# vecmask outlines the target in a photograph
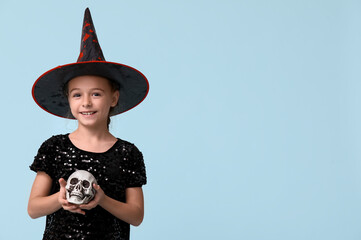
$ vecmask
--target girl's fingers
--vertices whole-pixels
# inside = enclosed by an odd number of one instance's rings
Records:
[[[69,202],[65,200],[64,205],[63,203],[63,207],[65,207],[73,209],[79,208],[79,205],[74,204],[70,203]]]
[[[97,204],[94,200],[90,201],[89,203],[80,205],[78,206],[82,209],[84,209],[89,210],[95,207]]]
[[[66,181],[62,178],[60,178],[59,181],[60,186],[64,188],[66,187]]]
[[[58,200],[61,205],[63,206],[67,206],[69,203],[68,204],[67,200],[63,199],[60,199]]]
[[[77,211],[73,213],[76,213],[80,214],[85,215],[85,212],[81,210]]]
[[[85,212],[80,209],[81,208],[77,205],[72,204],[68,203],[69,204],[62,205],[63,209],[74,213],[77,213],[85,215]]]
[[[77,213],[84,215],[85,215],[85,213],[82,209],[78,208],[80,207],[76,205],[75,206],[71,206],[69,210],[70,212]]]
[[[70,209],[67,211],[73,212],[71,213],[76,213],[80,214],[85,215],[85,212],[78,208],[76,209]]]
[[[65,200],[62,205],[63,207],[72,208],[76,208],[79,207],[75,205],[70,203]]]
[[[80,205],[80,207],[79,205],[80,209],[90,210],[91,208],[90,209],[88,205]]]
[[[64,211],[65,210],[69,210],[68,211],[77,209],[77,207],[73,206],[63,206]]]
[[[66,181],[62,178],[60,178],[59,181],[60,187],[58,200],[61,204],[63,201],[61,201],[66,199],[66,191],[65,187],[66,185]]]

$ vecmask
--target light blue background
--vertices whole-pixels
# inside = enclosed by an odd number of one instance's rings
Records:
[[[75,122],[54,117],[39,108],[31,98],[31,86],[37,78],[51,68],[76,61],[79,51],[83,13],[86,7],[90,7],[100,43],[107,60],[130,65],[142,71],[150,80],[150,92],[144,102],[136,108],[120,116],[113,118],[111,130],[116,136],[135,143],[143,152],[147,166],[148,184],[144,187],[146,214],[143,224],[137,228],[132,228],[131,239],[183,240],[187,239],[228,240],[245,239],[249,240],[360,239],[361,235],[361,25],[361,1],[343,0],[233,0],[214,1],[210,0],[138,1],[109,0],[99,1],[62,0],[7,1],[1,0],[0,4],[1,132],[1,198],[0,239],[41,239],[46,218],[31,220],[26,211],[28,197],[35,174],[28,169],[41,143],[52,135],[73,131],[76,126]]]

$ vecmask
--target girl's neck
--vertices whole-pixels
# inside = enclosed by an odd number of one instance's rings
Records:
[[[91,152],[105,152],[113,146],[117,140],[107,129],[99,130],[101,129],[92,129],[86,128],[79,126],[78,129],[73,132],[69,134],[69,138],[75,146],[79,148],[80,149],[85,150]]]
[[[72,133],[71,134],[73,137],[90,139],[94,139],[103,140],[111,137],[115,138],[113,136],[106,127],[102,128],[90,128],[79,125],[77,129]]]

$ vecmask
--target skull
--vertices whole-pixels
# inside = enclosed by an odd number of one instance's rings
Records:
[[[95,178],[92,174],[87,171],[83,170],[78,170],[73,173],[72,173],[68,179],[66,186],[66,197],[68,201],[69,202],[75,204],[85,204],[89,202],[93,199],[96,192],[96,191],[93,187],[93,183],[97,184],[97,182]]]

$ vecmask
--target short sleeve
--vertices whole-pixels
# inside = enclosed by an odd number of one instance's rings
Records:
[[[35,172],[42,171],[46,173],[52,178],[54,178],[53,169],[54,169],[51,165],[54,159],[54,145],[52,139],[50,138],[43,143],[39,149],[37,154],[34,158],[34,159],[33,163],[29,166],[31,170]]]
[[[134,146],[130,154],[128,173],[128,180],[126,186],[127,188],[132,187],[141,187],[141,186],[146,184],[147,181],[146,172],[143,156],[143,154],[139,151],[137,147]]]

